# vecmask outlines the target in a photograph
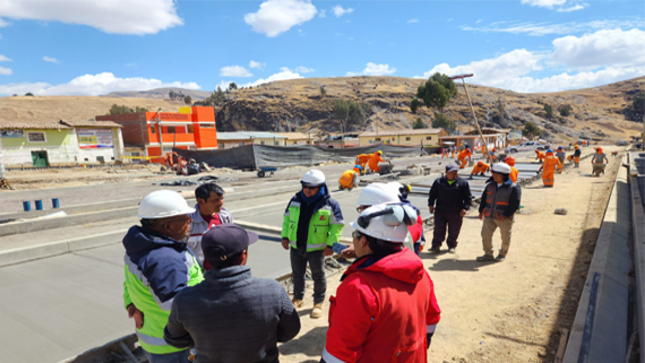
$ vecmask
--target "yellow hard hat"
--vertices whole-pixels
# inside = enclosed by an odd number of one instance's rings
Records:
[[[382,155],[382,151],[378,150],[377,153],[380,155]]]

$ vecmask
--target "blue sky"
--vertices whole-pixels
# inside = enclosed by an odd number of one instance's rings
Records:
[[[103,2],[80,0],[5,0],[0,3],[0,95],[32,93],[39,95],[97,95],[117,91],[176,86],[210,91],[231,81],[241,85],[255,85],[272,80],[319,77],[342,77],[354,75],[383,75],[426,78],[436,71],[450,75],[467,72],[476,74],[471,82],[522,92],[546,92],[595,86],[645,75],[645,1],[523,0],[487,1],[319,1],[297,0],[235,1],[109,0]]]

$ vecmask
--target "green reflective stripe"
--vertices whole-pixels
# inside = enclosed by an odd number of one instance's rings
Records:
[[[140,343],[143,343],[147,345],[160,347],[165,346],[170,347],[170,346],[163,338],[153,337],[140,332],[141,331],[137,331],[136,334],[138,338]]]

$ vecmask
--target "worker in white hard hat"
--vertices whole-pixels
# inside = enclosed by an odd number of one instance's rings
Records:
[[[500,262],[504,261],[507,255],[510,245],[515,212],[519,209],[521,198],[521,188],[510,179],[511,167],[505,163],[498,163],[493,166],[492,171],[492,177],[487,183],[483,192],[479,209],[479,219],[484,221],[481,231],[483,247],[485,254],[476,259],[481,262],[494,261]],[[493,254],[492,238],[497,227],[501,230],[502,245],[496,258]]]
[[[188,362],[189,350],[174,347],[164,342],[164,328],[168,321],[174,296],[186,286],[193,286],[203,281],[203,270],[195,256],[182,240],[189,235],[191,220],[190,214],[195,212],[194,208],[189,207],[185,199],[175,191],[160,190],[148,194],[140,203],[137,216],[141,221],[141,225],[131,227],[122,241],[126,251],[125,262],[124,305],[130,317],[135,319],[136,334],[149,362]]]
[[[355,228],[353,235],[353,244],[358,258],[343,275],[335,297],[330,298],[329,327],[321,362],[329,363],[344,362],[427,362],[427,350],[440,317],[440,310],[436,300],[433,284],[421,260],[411,251],[402,245],[408,233],[408,226],[415,223],[417,214],[412,208],[406,205],[379,204],[365,209],[351,225]]]
[[[326,280],[324,268],[324,258],[333,254],[332,245],[339,242],[344,225],[343,216],[338,202],[331,198],[324,174],[321,170],[309,170],[301,180],[302,190],[293,196],[286,208],[281,234],[283,249],[290,250],[290,255],[294,288],[292,301],[295,307],[300,309],[304,304],[305,276],[307,264],[309,264],[314,284],[314,307],[311,313],[311,318],[321,318],[326,291]]]

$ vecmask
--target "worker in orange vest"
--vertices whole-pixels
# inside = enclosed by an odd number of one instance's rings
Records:
[[[553,150],[549,149],[546,154],[543,164],[540,168],[538,172],[542,171],[543,186],[548,187],[553,187],[555,179],[555,171],[559,168],[560,162],[558,158],[554,155]]]
[[[339,180],[339,187],[340,191],[345,189],[350,190],[357,186],[358,184],[358,179],[359,173],[357,173],[353,168],[352,170],[348,170],[344,172],[341,176]]]
[[[471,180],[473,176],[479,174],[480,176],[484,176],[484,174],[490,170],[490,165],[482,161],[478,161],[474,168],[473,169],[470,175]]]
[[[379,162],[384,162],[387,160],[386,159],[382,157],[382,151],[378,150],[376,153],[370,154],[369,163],[369,167],[372,172],[380,172]]]
[[[515,183],[517,183],[518,177],[519,172],[517,168],[514,167],[516,162],[514,157],[509,155],[505,159],[505,163],[511,167],[511,172],[509,175],[510,179]]]
[[[363,173],[365,173],[367,164],[370,159],[370,155],[368,154],[361,154],[356,157],[355,164],[360,166]]]
[[[467,159],[471,159],[472,152],[468,146],[466,145],[464,149],[459,153],[458,158],[461,164],[459,169],[464,169],[467,163]]]
[[[537,148],[535,151],[536,155],[536,159],[541,162],[543,162],[545,158],[545,154],[540,151]]]

